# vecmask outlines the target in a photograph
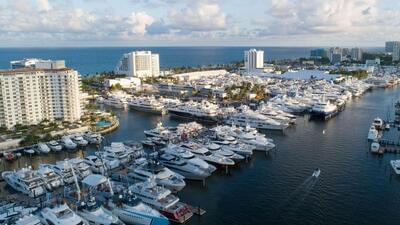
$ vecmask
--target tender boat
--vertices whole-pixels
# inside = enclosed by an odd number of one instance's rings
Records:
[[[371,147],[370,148],[372,153],[379,153],[380,145],[378,142],[373,142],[372,144],[371,142]]]
[[[383,128],[383,120],[380,118],[378,117],[374,119],[373,124],[377,130],[382,130]]]
[[[51,141],[47,143],[47,144],[51,150],[57,152],[62,150],[62,145],[60,144],[56,141]]]
[[[391,160],[390,163],[394,171],[397,175],[400,175],[400,160]]]
[[[43,143],[38,143],[37,148],[38,152],[41,153],[45,153],[45,154],[49,153],[51,149],[45,144]]]
[[[376,129],[374,125],[372,125],[369,130],[367,139],[370,141],[374,141],[378,139],[379,132]]]
[[[42,179],[38,173],[30,167],[26,167],[16,171],[4,171],[2,174],[3,179],[14,189],[27,195],[31,197],[37,197],[44,194],[45,192],[45,185]]]
[[[315,169],[312,175],[312,177],[318,178],[320,175],[321,171],[318,167],[317,169]]]
[[[81,135],[77,134],[76,134],[72,136],[72,141],[78,145],[79,146],[83,147],[87,146],[89,142],[82,137]]]

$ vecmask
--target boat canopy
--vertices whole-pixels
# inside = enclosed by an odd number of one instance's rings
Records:
[[[95,187],[96,187],[101,184],[103,184],[107,182],[107,178],[105,176],[97,174],[91,174],[82,180],[82,183],[88,186]]]

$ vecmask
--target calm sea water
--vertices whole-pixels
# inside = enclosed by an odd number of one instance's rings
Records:
[[[109,71],[113,70],[123,53],[139,50],[149,50],[160,54],[160,67],[165,68],[184,66],[191,66],[228,63],[243,59],[243,52],[251,47],[150,47],[146,48],[130,47],[111,47],[107,48],[101,47],[95,47],[91,48],[0,48],[0,69],[10,68],[9,61],[27,58],[60,59],[65,59],[67,66],[71,67],[79,71],[82,75],[95,74],[96,72]],[[293,59],[301,57],[308,57],[310,53],[311,47],[260,47],[265,53],[265,59]],[[368,51],[374,52],[384,50],[381,48],[369,48]]]
[[[194,217],[189,224],[220,225],[262,225],[267,224],[346,225],[393,225],[399,222],[400,177],[393,174],[389,161],[398,157],[393,154],[377,157],[367,152],[366,136],[372,120],[377,116],[386,118],[388,106],[399,98],[400,88],[395,89],[379,90],[368,93],[360,99],[354,99],[348,103],[345,111],[329,121],[310,121],[305,117],[298,118],[297,125],[282,132],[266,132],[267,136],[273,138],[278,148],[267,156],[260,153],[255,155],[250,162],[241,164],[238,168],[231,169],[229,175],[225,175],[223,171],[218,171],[206,180],[206,188],[198,182],[188,182],[187,187],[178,194],[182,201],[205,208],[208,212],[202,217]],[[143,130],[153,128],[160,120],[169,125],[175,125],[179,122],[168,117],[155,116],[131,111],[115,110],[119,116],[121,127],[113,133],[106,136],[107,141],[122,141],[130,139],[139,140],[144,137]],[[46,156],[22,159],[12,163],[3,163],[0,168],[12,169],[27,164],[37,165],[41,162],[53,162],[67,156],[66,154],[51,154]],[[322,171],[319,179],[315,180],[309,178],[316,167]],[[10,191],[2,181],[0,196],[6,196]],[[75,154],[83,155],[93,154],[93,148]]]

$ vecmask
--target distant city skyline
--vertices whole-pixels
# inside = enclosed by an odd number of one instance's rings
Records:
[[[247,1],[229,0],[103,0],[2,0],[0,4],[0,47],[74,47],[115,46],[282,46],[301,47],[305,46],[316,47],[332,46],[351,47],[384,47],[385,41],[400,40],[400,32],[396,28],[400,23],[400,1],[387,0],[253,0],[250,5]]]

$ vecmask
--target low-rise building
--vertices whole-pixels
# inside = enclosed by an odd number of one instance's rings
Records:
[[[62,69],[66,67],[65,64],[65,60],[46,60],[34,58],[27,58],[27,59],[12,61],[10,63],[11,69],[28,68],[48,69]]]
[[[106,79],[103,84],[105,87],[110,88],[113,86],[118,84],[122,86],[121,87],[125,89],[138,87],[139,86],[141,85],[141,80],[138,78],[132,77],[128,77],[126,78]]]

